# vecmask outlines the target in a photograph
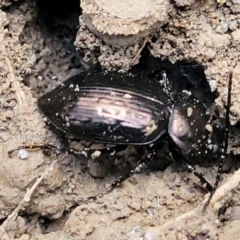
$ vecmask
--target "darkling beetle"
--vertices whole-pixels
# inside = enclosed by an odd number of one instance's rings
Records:
[[[184,85],[178,89],[172,87],[173,83],[164,71],[154,69],[147,72],[139,71],[133,68],[131,72],[125,73],[107,72],[83,72],[65,81],[58,87],[39,98],[38,103],[39,108],[53,125],[69,137],[90,142],[108,144],[119,146],[124,145],[144,145],[147,149],[147,154],[139,160],[135,168],[115,181],[102,193],[96,196],[89,197],[86,201],[90,199],[95,199],[105,194],[134,174],[143,170],[155,156],[154,146],[162,136],[167,136],[169,144],[169,151],[174,161],[178,162],[196,175],[211,193],[209,198],[203,209],[205,210],[220,180],[220,174],[227,150],[228,142],[229,116],[232,74],[229,75],[228,100],[226,118],[226,130],[214,124],[205,104],[188,88]],[[190,165],[191,158],[205,155],[216,156],[221,158],[214,188],[196,171],[194,166]],[[21,146],[8,152],[10,154],[19,149],[50,149],[57,152],[64,151],[72,152],[73,150],[61,149],[49,144],[38,144],[40,145]],[[181,67],[181,73],[188,81],[192,81],[191,75]]]

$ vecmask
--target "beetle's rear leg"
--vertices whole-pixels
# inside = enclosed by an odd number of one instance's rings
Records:
[[[97,195],[93,196],[91,196],[85,199],[84,202],[86,202],[92,199],[94,200],[94,201],[108,193],[110,193],[114,188],[118,186],[133,175],[138,174],[144,171],[152,160],[156,154],[154,149],[149,147],[147,150],[149,150],[148,151],[147,155],[141,158],[138,162],[134,168],[127,173],[125,175],[121,176],[113,182],[112,181],[111,185],[107,188],[101,193]]]
[[[71,149],[59,147],[56,146],[51,144],[34,144],[30,145],[25,145],[19,146],[16,148],[8,151],[8,154],[11,159],[13,153],[20,150],[24,149],[32,151],[42,150],[45,153],[43,154],[49,155],[49,152],[53,152],[58,155],[58,154],[63,153],[74,154],[78,155],[82,155],[86,157],[87,157],[86,152],[89,149],[83,149],[78,151]]]

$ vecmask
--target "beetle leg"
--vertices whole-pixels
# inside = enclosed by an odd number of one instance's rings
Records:
[[[16,148],[8,151],[8,154],[11,159],[11,155],[16,151],[18,151],[22,149],[33,150],[43,150],[45,154],[48,154],[47,150],[50,151],[52,151],[57,154],[63,153],[76,154],[81,154],[85,156],[85,149],[81,151],[77,152],[73,150],[65,148],[60,148],[56,146],[49,144],[34,144],[30,145],[25,145],[19,146]]]
[[[135,167],[126,174],[123,176],[121,176],[113,182],[112,182],[110,186],[106,188],[103,192],[97,195],[88,197],[83,201],[86,202],[87,202],[92,199],[94,201],[100,198],[108,193],[110,193],[114,188],[118,186],[126,180],[132,176],[140,173],[144,171],[154,157],[155,153],[155,150],[149,147],[147,156],[144,157],[139,160]]]
[[[176,149],[169,147],[169,151],[171,156],[174,161],[180,163],[183,167],[187,169],[191,172],[200,180],[201,184],[205,187],[208,192],[212,192],[213,188],[209,182],[203,177],[203,174],[197,172],[195,167],[189,164],[186,158],[181,155]]]

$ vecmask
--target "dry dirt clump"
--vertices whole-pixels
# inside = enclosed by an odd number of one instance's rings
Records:
[[[138,2],[140,1],[127,1],[105,0],[87,0],[81,2],[81,6],[83,14],[83,20],[91,31],[92,32],[104,40],[108,45],[119,46],[127,46],[137,42],[150,34],[155,29],[167,22],[169,2],[168,0],[149,0]],[[79,34],[81,34],[80,30]]]
[[[79,12],[72,12],[68,15],[56,15],[57,9],[48,10],[49,4],[44,5],[44,11],[39,5],[42,1],[23,0],[16,3],[13,0],[11,5],[0,10],[0,152],[0,239],[64,239],[68,240],[75,239],[203,239],[237,239],[240,234],[239,187],[239,171],[232,172],[238,164],[239,156],[230,156],[224,169],[223,180],[211,204],[205,213],[200,212],[205,197],[192,186],[197,180],[189,173],[176,164],[171,164],[163,171],[152,171],[134,176],[109,194],[98,200],[87,203],[81,203],[84,198],[101,192],[115,179],[134,164],[133,151],[118,158],[106,177],[99,179],[89,176],[87,160],[64,154],[47,156],[40,151],[29,152],[26,160],[20,160],[16,153],[9,158],[7,151],[19,145],[45,142],[61,146],[62,138],[51,131],[46,125],[37,107],[37,97],[48,89],[82,70],[78,62],[73,43],[77,32]],[[103,41],[88,30],[81,17],[79,30],[82,34],[77,36],[76,45],[85,51],[85,58],[96,58],[104,68],[126,70],[138,61],[143,46],[147,47],[153,55],[173,62],[184,59],[197,61],[206,67],[206,73],[213,89],[217,88],[220,94],[217,103],[220,113],[224,116],[223,104],[226,100],[227,90],[225,80],[229,69],[233,69],[233,103],[231,109],[231,123],[239,122],[239,102],[238,98],[240,73],[239,52],[240,7],[239,1],[229,0],[218,8],[216,1],[196,1],[185,9],[180,9],[175,5],[169,5],[169,18],[164,26],[160,27],[152,34],[131,46],[113,47],[106,45]],[[195,166],[213,184],[217,167],[214,163],[211,167]],[[239,153],[239,136],[237,128],[233,128],[234,137],[231,141],[230,150],[234,153]],[[64,11],[69,11],[70,0],[64,7]],[[162,153],[159,162],[164,157]]]
[[[17,2],[19,0],[12,1],[14,0],[1,0],[0,3],[0,8],[10,6],[13,2]]]
[[[155,1],[151,0],[143,1],[140,4],[139,1],[119,1],[113,0],[109,1],[99,0],[95,1],[90,0],[86,1],[81,1],[81,5],[83,14],[80,18],[80,27],[77,35],[75,44],[78,48],[85,49],[85,59],[92,58],[92,53],[98,49],[101,53],[98,59],[102,65],[109,70],[121,67],[122,70],[126,70],[139,61],[140,53],[146,42],[145,38],[151,33],[167,22],[169,4],[169,0],[159,0]],[[108,44],[103,44],[101,40],[96,39],[94,34]]]

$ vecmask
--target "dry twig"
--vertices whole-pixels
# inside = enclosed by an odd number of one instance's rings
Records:
[[[24,204],[29,202],[33,193],[37,187],[42,181],[45,176],[50,172],[57,161],[56,159],[55,161],[53,161],[49,167],[45,169],[45,170],[40,177],[36,179],[35,183],[33,185],[30,189],[27,189],[27,191],[25,195],[22,200],[13,211],[7,218],[0,227],[0,239],[2,239],[2,237],[6,231],[5,232],[6,227],[9,223],[17,218],[19,212],[22,208],[24,205]]]

